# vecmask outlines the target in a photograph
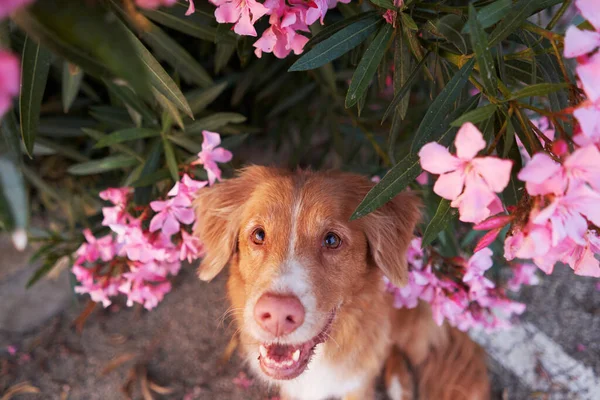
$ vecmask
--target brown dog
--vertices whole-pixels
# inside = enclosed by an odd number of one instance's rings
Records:
[[[380,209],[358,220],[349,221],[350,215],[373,184],[361,176],[339,172],[296,172],[264,167],[249,167],[241,172],[240,176],[201,191],[195,205],[197,217],[196,234],[202,240],[206,254],[199,269],[201,280],[211,280],[229,263],[228,293],[240,333],[241,352],[257,376],[280,388],[282,399],[317,400],[333,397],[358,400],[374,398],[375,382],[384,365],[388,393],[392,399],[476,400],[489,398],[489,388],[484,353],[467,335],[447,326],[439,327],[434,323],[427,305],[423,304],[412,310],[395,310],[384,288],[383,274],[395,285],[403,285],[407,279],[406,251],[419,217],[419,200],[409,193],[402,193]]]

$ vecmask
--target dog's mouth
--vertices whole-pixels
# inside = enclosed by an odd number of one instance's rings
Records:
[[[333,312],[325,326],[320,333],[308,341],[298,344],[270,343],[271,344],[263,343],[259,345],[259,352],[260,354],[258,358],[261,369],[266,375],[274,379],[281,380],[287,380],[296,378],[305,371],[314,353],[316,346],[326,341],[335,315]]]

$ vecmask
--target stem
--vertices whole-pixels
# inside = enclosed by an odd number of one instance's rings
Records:
[[[543,148],[539,140],[536,140],[532,137],[531,132],[528,128],[528,126],[526,123],[523,115],[519,109],[516,109],[516,114],[523,129],[527,139],[533,151],[535,152],[543,150]]]
[[[571,83],[565,66],[563,62],[563,59],[556,43],[554,40],[550,40],[551,44],[553,48],[558,62],[562,73],[566,83]]]
[[[554,114],[552,112],[542,109],[529,105],[525,103],[518,102],[516,105],[521,108],[525,108],[535,112],[541,115],[543,115],[547,117],[553,117]]]
[[[564,37],[561,35],[548,30],[531,23],[525,22],[521,27],[526,30],[537,34],[551,41],[555,40],[561,43],[565,42],[564,41]]]
[[[504,134],[508,126],[508,122],[511,117],[513,113],[513,108],[511,107],[508,111],[508,116],[505,120],[501,128],[498,132],[494,138],[494,140],[486,152],[486,155],[490,155],[496,148],[498,144],[500,139]]]
[[[561,7],[553,17],[546,27],[547,30],[552,30],[556,24],[564,14],[566,11],[570,6],[572,2],[572,0],[567,0],[565,1],[564,1]]]

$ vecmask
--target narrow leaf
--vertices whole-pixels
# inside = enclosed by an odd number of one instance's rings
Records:
[[[208,26],[201,21],[200,18],[194,18],[194,14],[187,16],[179,16],[171,14],[171,9],[164,9],[169,12],[147,9],[143,9],[142,13],[149,18],[156,22],[173,29],[199,39],[214,42],[216,35],[216,28]]]
[[[75,65],[67,62],[63,62],[62,85],[62,97],[63,111],[67,114],[80,89],[82,80],[84,75],[82,69]]]
[[[469,7],[469,21],[471,42],[474,49],[479,69],[480,75],[484,88],[488,94],[494,96],[497,91],[497,78],[494,61],[488,43],[488,39],[486,33],[480,25],[477,19],[477,14],[472,3]]]
[[[398,106],[404,97],[409,93],[413,83],[419,75],[419,72],[424,65],[427,59],[428,53],[423,58],[416,67],[410,75],[402,87],[395,95],[392,101],[386,110],[382,119],[381,123],[383,123],[394,109]]]
[[[75,175],[89,175],[102,173],[113,170],[118,169],[126,168],[134,166],[137,162],[136,158],[128,155],[114,155],[99,160],[95,160],[83,163],[72,165],[68,170],[69,173]]]
[[[144,118],[147,123],[156,124],[156,117],[154,113],[133,91],[133,90],[126,86],[116,84],[107,80],[103,81],[111,93],[115,95],[123,104],[132,108]]]
[[[523,88],[513,93],[511,97],[506,101],[529,97],[540,96],[546,96],[552,93],[565,89],[569,87],[569,83],[539,83],[541,84],[530,85]]]
[[[512,6],[512,0],[497,0],[490,4],[479,9],[477,13],[477,20],[483,29],[487,28],[495,24],[508,14]],[[463,33],[470,33],[470,26],[468,23],[463,29]]]
[[[179,180],[178,162],[177,161],[175,152],[172,143],[165,137],[162,141],[163,143],[165,156],[168,168],[172,178],[174,182],[178,182]]]
[[[348,26],[343,28],[327,39],[319,43],[309,51],[301,56],[287,71],[303,71],[317,68],[331,61],[336,59],[356,47],[368,38],[372,33],[376,31],[378,26],[381,22],[381,18],[377,15],[354,22]]]
[[[342,29],[358,21],[369,19],[375,19],[379,20],[381,18],[379,11],[371,11],[359,14],[344,19],[329,25],[327,25],[310,39],[305,46],[305,49],[309,49],[321,42],[329,38],[334,34],[338,32]]]
[[[448,226],[452,220],[456,218],[458,214],[457,209],[450,206],[451,201],[441,198],[435,214],[428,225],[423,235],[422,244],[423,248],[429,245],[438,235],[438,234]]]
[[[156,130],[144,128],[132,128],[117,131],[105,136],[96,143],[95,147],[100,148],[104,147],[111,146],[117,143],[122,143],[128,141],[152,137],[159,136],[160,132]]]
[[[203,110],[217,98],[227,88],[228,84],[227,82],[223,82],[223,83],[215,85],[211,87],[187,93],[186,94],[186,98],[189,104],[193,114],[196,114]]]
[[[201,134],[203,130],[215,130],[224,126],[231,123],[241,123],[245,121],[246,117],[242,115],[237,113],[225,112],[216,113],[207,117],[198,120],[186,126],[186,135],[197,135]]]
[[[449,113],[451,112],[455,102],[466,83],[476,61],[472,58],[466,63],[461,68],[448,83],[432,103],[415,134],[411,147],[411,153],[417,153],[424,144],[433,140],[437,134],[445,128],[443,125]]]
[[[537,0],[519,0],[517,3],[511,6],[510,10],[491,33],[488,41],[491,48],[506,38],[518,28],[531,14]]]
[[[493,104],[489,104],[487,105],[468,112],[464,114],[460,117],[451,123],[451,126],[458,127],[462,126],[464,123],[469,122],[476,124],[483,121],[487,119],[494,114],[497,109],[497,105]]]
[[[411,62],[412,60],[407,41],[400,27],[397,27],[395,39],[396,41],[394,55],[394,79],[393,84],[395,97],[399,93],[409,80],[411,73]],[[403,96],[398,105],[395,111],[399,112],[401,120],[405,118],[408,108],[410,97]]]
[[[154,180],[154,174],[158,169],[163,149],[161,140],[157,138],[153,141],[139,177],[135,182],[137,183],[134,192],[134,202],[137,204],[147,204],[150,202],[152,195],[152,185],[155,181],[141,182],[145,180],[148,181],[151,175]]]
[[[385,51],[388,45],[393,32],[393,28],[390,24],[386,24],[380,28],[375,38],[368,47],[363,56],[355,71],[346,97],[345,104],[346,108],[352,107],[363,95],[366,91],[374,75],[381,60],[385,54]]]
[[[20,118],[21,134],[27,153],[31,157],[34,144],[38,129],[40,111],[49,71],[51,59],[51,53],[32,39],[26,36],[23,50],[21,70],[21,92],[19,101],[20,109]]]

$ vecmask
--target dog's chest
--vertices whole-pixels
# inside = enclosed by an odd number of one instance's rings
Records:
[[[290,381],[281,382],[281,390],[286,399],[297,400],[323,400],[331,398],[340,398],[355,391],[364,385],[365,376],[357,375],[350,376],[344,366],[330,364],[324,358],[322,354],[322,346],[319,346],[307,370],[302,373],[299,377]]]

